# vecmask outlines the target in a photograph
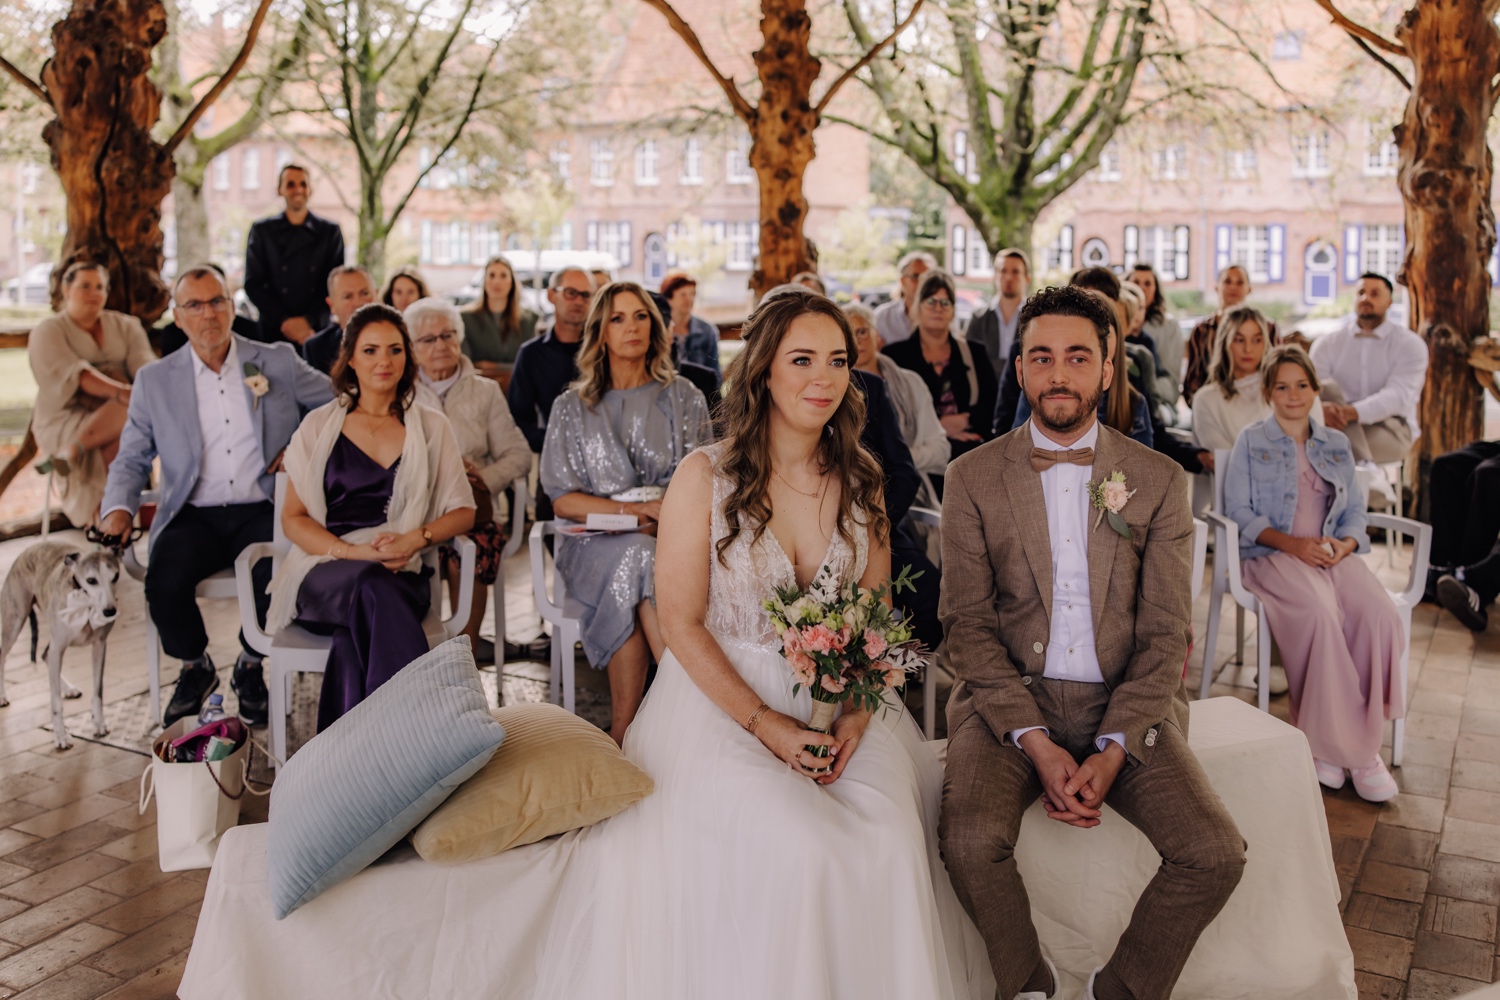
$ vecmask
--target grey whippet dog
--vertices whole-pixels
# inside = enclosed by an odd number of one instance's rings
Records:
[[[36,662],[37,634],[37,608],[49,624],[49,641],[44,653],[49,674],[54,741],[59,750],[72,747],[63,719],[63,698],[80,698],[82,693],[62,676],[62,658],[67,647],[93,644],[93,720],[95,737],[107,735],[102,696],[107,638],[116,620],[117,610],[113,588],[119,577],[120,565],[117,555],[107,551],[86,552],[68,544],[43,541],[26,549],[15,562],[0,589],[0,708],[9,704],[4,692],[4,661],[26,621],[31,623],[31,661]]]

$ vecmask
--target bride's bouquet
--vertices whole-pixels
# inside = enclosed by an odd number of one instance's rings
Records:
[[[887,594],[915,588],[913,582],[921,573],[911,574],[909,565],[891,582],[870,590],[851,583],[840,587],[826,565],[806,591],[794,587],[778,587],[763,603],[783,646],[783,653],[795,677],[794,694],[808,687],[814,703],[808,729],[829,734],[837,705],[848,700],[855,708],[873,711],[886,705],[885,696],[925,663],[928,653],[912,635],[912,629],[883,601]],[[808,746],[807,750],[817,756],[827,756],[829,748]]]

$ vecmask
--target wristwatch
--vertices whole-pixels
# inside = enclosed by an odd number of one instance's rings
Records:
[[[429,545],[433,544],[433,538],[431,530],[428,526],[424,525],[420,530],[425,543]]]

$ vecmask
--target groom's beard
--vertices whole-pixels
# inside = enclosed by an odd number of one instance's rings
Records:
[[[1070,388],[1049,388],[1037,396],[1026,393],[1034,417],[1043,428],[1059,434],[1069,434],[1086,425],[1096,412],[1103,393],[1102,377],[1100,383],[1091,394],[1086,396]]]

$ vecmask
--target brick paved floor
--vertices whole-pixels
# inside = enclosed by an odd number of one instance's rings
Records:
[[[1323,794],[1361,997],[1420,1000],[1461,996],[1496,979],[1497,910],[1500,906],[1500,634],[1475,637],[1429,605],[1414,615],[1406,762],[1396,773],[1404,794],[1386,807],[1365,804],[1350,790]],[[157,869],[154,808],[137,816],[136,799],[146,757],[76,738],[73,750],[57,752],[45,730],[48,694],[44,672],[29,664],[23,648],[7,658],[9,707],[0,710],[0,998],[167,998],[176,994],[208,872],[162,873]],[[105,700],[116,703],[146,690],[141,587],[126,578],[118,594],[123,617],[112,638]],[[528,639],[536,630],[523,559],[507,567],[512,638]],[[216,661],[232,662],[236,619],[232,603],[206,604]],[[89,666],[86,652],[73,651],[67,672],[82,687]],[[1233,652],[1232,612],[1228,605],[1217,661]],[[0,543],[0,574],[29,541]],[[247,799],[243,821],[261,821],[264,801]],[[599,687],[602,675],[580,668],[580,684]],[[1251,691],[1216,686],[1215,693],[1254,699]],[[1207,598],[1195,607],[1195,626],[1201,633]],[[1285,697],[1272,700],[1273,713],[1285,718]],[[1193,691],[1199,675],[1196,655],[1188,679]]]

